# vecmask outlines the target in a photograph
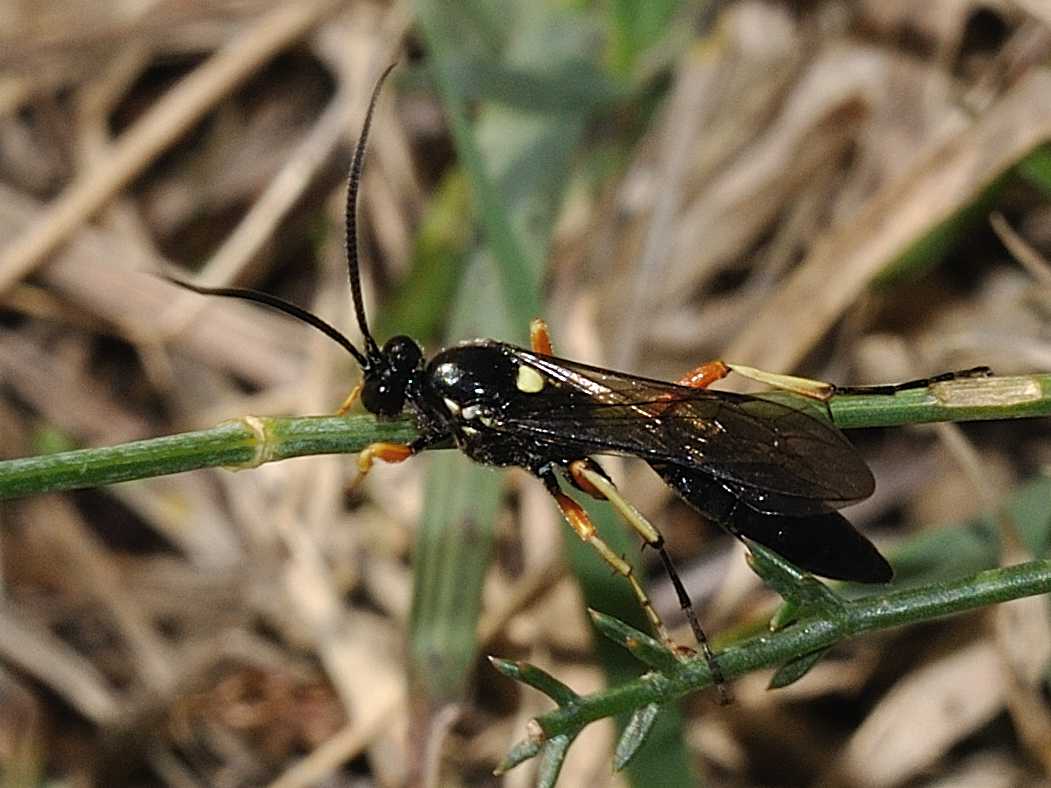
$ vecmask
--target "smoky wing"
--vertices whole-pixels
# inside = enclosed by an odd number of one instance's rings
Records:
[[[540,441],[580,448],[583,453],[617,453],[682,466],[755,491],[758,510],[801,515],[826,511],[869,496],[875,487],[871,472],[840,431],[805,412],[770,400],[740,394],[693,389],[661,381],[637,377],[515,348],[516,361],[539,372],[545,383],[539,392],[516,397],[502,410],[494,428],[534,436]]]
[[[753,540],[772,549],[801,568],[827,578],[869,583],[882,583],[892,579],[893,570],[874,545],[838,512],[819,508],[809,511],[775,511],[767,504],[765,510],[756,505],[757,497],[754,490],[721,480],[700,471],[652,459],[651,466],[692,508],[737,536]],[[821,502],[807,501],[811,505]]]

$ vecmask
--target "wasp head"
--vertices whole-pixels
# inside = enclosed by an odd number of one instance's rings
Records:
[[[378,352],[369,354],[369,362],[365,369],[361,395],[363,407],[371,413],[381,416],[396,416],[402,412],[414,381],[423,367],[423,355],[420,346],[408,336],[400,335],[388,340]]]

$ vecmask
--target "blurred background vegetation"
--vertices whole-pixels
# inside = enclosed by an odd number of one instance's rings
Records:
[[[367,301],[378,338],[408,332],[431,348],[476,335],[523,342],[530,317],[547,316],[559,354],[663,379],[715,357],[847,383],[884,382],[988,363],[1000,374],[1051,370],[1051,67],[1051,11],[1038,0],[865,0],[349,1],[7,0],[0,4],[0,446],[4,458],[180,432],[242,415],[332,413],[358,376],[349,358],[303,327],[245,304],[207,301],[165,285],[157,271],[264,289],[309,307],[354,336],[342,244],[343,177],[371,87],[385,64],[400,60],[375,118],[359,214]],[[532,763],[496,778],[491,771],[548,701],[498,676],[483,654],[529,659],[584,693],[640,672],[591,633],[584,604],[631,619],[631,597],[565,533],[544,490],[524,474],[477,468],[454,452],[436,452],[400,466],[380,466],[359,489],[347,457],[300,458],[242,473],[208,471],[0,504],[0,765],[4,785],[531,785]],[[1048,611],[1043,600],[871,637],[841,647],[789,690],[766,692],[769,673],[736,681],[734,706],[701,696],[670,710],[626,773],[610,775],[614,724],[594,724],[572,748],[560,785],[1043,785],[1051,770],[1051,712],[1047,709]],[[851,433],[879,480],[876,495],[848,513],[892,557],[900,583],[919,583],[1045,554],[1051,532],[1050,428],[1039,421]],[[723,642],[760,627],[775,605],[727,538],[677,502],[646,468],[609,462],[623,490],[662,527],[708,628]],[[605,537],[646,569],[659,610],[679,626],[673,593],[607,511],[594,510]]]

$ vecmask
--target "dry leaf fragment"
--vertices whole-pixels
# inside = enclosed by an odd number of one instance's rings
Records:
[[[885,696],[849,741],[844,760],[844,770],[856,784],[871,787],[895,785],[930,767],[961,739],[986,723],[1002,709],[1006,690],[1002,663],[993,643],[979,642],[927,665],[903,679]]]

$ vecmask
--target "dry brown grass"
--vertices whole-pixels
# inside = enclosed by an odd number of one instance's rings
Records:
[[[888,381],[987,362],[1003,374],[1051,369],[1048,192],[1014,177],[987,203],[982,194],[1035,146],[1051,141],[1051,21],[1037,0],[762,3],[729,2],[704,41],[684,41],[688,12],[652,67],[669,78],[645,83],[650,99],[667,91],[636,146],[641,100],[595,122],[588,139],[627,160],[606,178],[574,178],[545,268],[549,310],[561,354],[668,378],[710,356],[848,382]],[[345,358],[296,324],[240,304],[203,302],[147,274],[192,267],[207,284],[237,283],[277,290],[352,332],[339,234],[316,229],[339,227],[342,174],[372,80],[415,33],[407,5],[359,2],[242,0],[7,3],[0,12],[0,450],[6,458],[38,453],[49,440],[96,446],[198,427],[243,414],[331,412],[356,378]],[[330,457],[295,460],[240,474],[204,471],[90,492],[0,504],[0,768],[8,786],[61,778],[74,785],[399,785],[427,757],[444,779],[478,786],[543,702],[514,692],[483,665],[461,719],[428,719],[430,738],[409,740],[404,637],[412,595],[411,548],[422,508],[421,463],[379,469],[362,496],[348,496],[351,462]],[[765,692],[766,675],[738,681],[734,707],[689,703],[688,743],[715,785],[1037,785],[1049,778],[1051,717],[1046,706],[1047,600],[1035,600],[1011,614],[975,616],[856,642],[787,691]],[[851,518],[895,542],[914,528],[959,522],[1003,503],[1013,486],[1051,463],[1046,423],[860,436],[880,488]],[[563,569],[555,512],[533,482],[513,474],[479,631],[486,646],[540,663],[581,691],[601,685],[578,593]],[[422,86],[380,105],[361,208],[370,304],[398,287],[432,191],[453,161],[438,101]],[[772,603],[739,558],[694,560],[710,539],[654,479],[631,467],[619,472],[634,500],[663,524],[711,625],[747,621]],[[576,745],[562,785],[607,783],[611,727],[598,726]],[[952,226],[947,256],[926,245],[907,266],[889,267],[935,228],[977,204],[972,220]],[[657,602],[674,609],[669,592],[655,580]],[[525,768],[504,782],[528,784]]]

